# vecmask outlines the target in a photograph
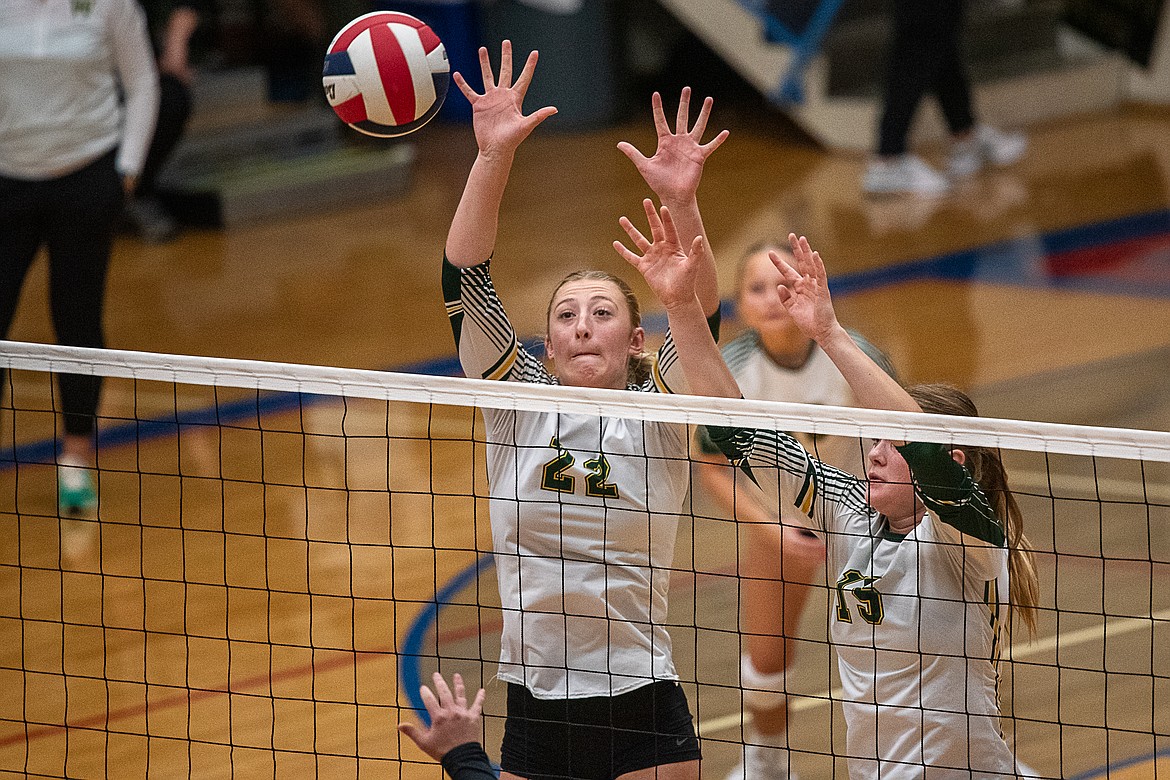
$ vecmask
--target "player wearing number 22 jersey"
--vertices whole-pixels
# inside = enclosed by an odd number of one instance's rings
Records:
[[[583,415],[484,408],[493,546],[503,614],[499,679],[525,686],[538,700],[620,695],[658,680],[677,680],[666,627],[668,587],[679,513],[689,484],[688,433],[685,425]],[[520,344],[491,282],[488,262],[462,270],[444,261],[444,295],[463,370],[469,377],[544,384],[558,383],[541,362]],[[653,360],[650,378],[628,390],[651,392],[686,391],[669,332]]]
[[[772,501],[796,505],[826,542],[831,591],[829,609],[830,634],[838,656],[846,721],[850,778],[988,778],[1016,776],[1015,760],[1000,730],[997,664],[1007,638],[1008,553],[1004,528],[978,484],[942,444],[911,443],[896,447],[908,464],[925,515],[906,536],[892,533],[885,517],[868,505],[866,481],[816,460],[792,437],[772,431],[739,431],[739,449],[750,436],[749,473]]]

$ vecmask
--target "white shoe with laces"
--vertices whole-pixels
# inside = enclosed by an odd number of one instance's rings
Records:
[[[968,137],[955,142],[950,153],[947,169],[950,176],[956,178],[971,176],[988,164],[997,167],[1009,166],[1021,159],[1027,150],[1028,144],[1027,137],[1022,133],[1002,130],[986,125],[977,125]]]
[[[798,780],[798,775],[789,771],[789,751],[785,748],[761,744],[745,743],[739,764],[727,775],[726,780]]]
[[[862,186],[866,193],[877,195],[892,194],[908,194],[926,197],[937,197],[947,194],[950,190],[950,184],[946,178],[918,156],[911,154],[904,154],[890,158],[874,158],[869,164],[864,174]]]

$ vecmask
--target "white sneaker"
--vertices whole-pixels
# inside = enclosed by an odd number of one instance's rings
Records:
[[[725,780],[798,780],[798,775],[789,771],[789,750],[782,748],[759,744],[745,743],[740,762],[727,776]]]
[[[1026,153],[1028,142],[1024,133],[1005,131],[986,125],[978,125],[967,138],[955,142],[952,148],[947,167],[949,175],[956,178],[966,177],[977,173],[986,163],[998,167],[1010,165],[1018,161]]]
[[[57,470],[59,511],[66,516],[92,515],[97,507],[97,497],[90,469],[68,464],[63,461]]]
[[[945,195],[950,189],[950,184],[945,177],[916,155],[904,154],[893,158],[876,158],[870,162],[864,174],[862,187],[865,192],[872,194],[911,194],[926,197],[934,197]]]

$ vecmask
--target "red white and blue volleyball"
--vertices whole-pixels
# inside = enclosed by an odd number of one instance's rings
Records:
[[[328,48],[324,63],[323,82],[327,100],[340,119],[355,129],[368,135],[386,138],[401,136],[419,129],[437,114],[446,96],[450,69],[446,51],[440,39],[425,23],[407,13],[378,11],[355,18],[337,34]]]

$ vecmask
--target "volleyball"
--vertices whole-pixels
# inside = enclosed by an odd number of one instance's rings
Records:
[[[426,124],[440,109],[447,93],[450,69],[445,48],[436,34],[422,21],[405,13],[378,11],[355,18],[335,36],[328,48],[324,63],[323,84],[328,102],[341,120],[360,132],[376,137],[391,138],[411,133]]]

